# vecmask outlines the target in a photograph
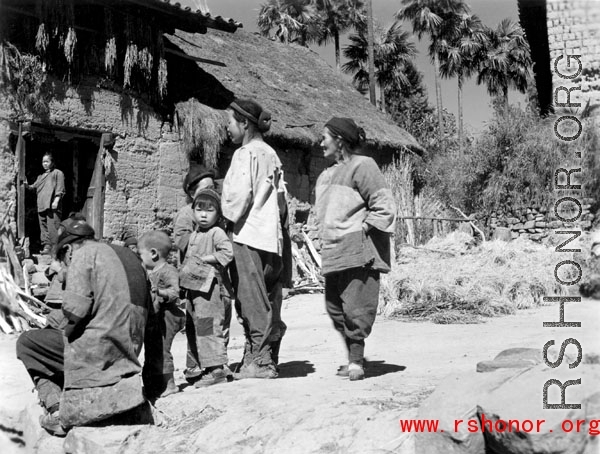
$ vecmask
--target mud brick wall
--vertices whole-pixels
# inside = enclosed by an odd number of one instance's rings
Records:
[[[0,217],[4,217],[12,201],[13,203],[9,215],[9,223],[12,230],[16,232],[16,223],[15,219],[16,209],[16,186],[17,164],[14,153],[11,151],[11,147],[9,143],[9,136],[10,130],[8,121],[0,119]],[[0,99],[0,104],[3,104]]]
[[[581,91],[574,89],[571,96],[572,102],[581,102],[583,108],[589,98],[591,106],[600,105],[600,0],[547,0],[547,16],[548,38],[553,75],[553,87],[564,86],[568,88],[575,86],[581,86]],[[568,55],[580,55],[583,68],[582,74],[577,78],[570,80],[563,79],[555,73],[553,67],[555,59],[566,51]],[[564,74],[573,74],[577,69],[577,63],[574,59],[569,70],[566,66],[566,57],[560,61],[558,68]],[[566,92],[562,92],[559,96],[558,102],[566,102]],[[600,115],[600,109],[596,109],[595,114]]]
[[[189,165],[185,152],[180,145],[178,133],[160,119],[146,103],[125,93],[119,93],[97,87],[95,81],[83,81],[75,88],[55,82],[60,85],[61,98],[54,98],[50,105],[50,124],[113,133],[116,139],[111,155],[115,166],[106,172],[104,215],[104,238],[119,238],[125,229],[138,234],[150,229],[169,227],[173,216],[186,202],[180,183]],[[14,144],[9,145],[9,130],[8,123],[11,113],[0,108],[0,214],[4,212],[10,201],[16,201],[16,165],[14,153]],[[6,105],[3,96],[0,92],[0,107]],[[10,216],[14,226],[16,214],[14,209]]]
[[[589,230],[595,217],[595,215],[589,211],[594,201],[592,198],[585,198],[581,200],[582,208],[582,214],[576,222],[566,222],[559,220],[554,211],[553,206],[547,207],[541,207],[532,203],[528,206],[511,207],[507,207],[492,213],[489,222],[490,229],[496,229],[497,227],[510,229],[511,238],[525,237],[534,241],[539,241],[552,234],[555,230],[576,228],[574,229]],[[577,213],[570,215],[561,212],[562,218],[568,218],[576,215]]]

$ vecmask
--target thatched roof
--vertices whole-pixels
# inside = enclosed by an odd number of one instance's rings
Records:
[[[175,36],[167,35],[168,39],[186,54],[197,59],[215,60],[221,64],[198,63],[199,67],[222,85],[222,89],[240,98],[251,98],[256,100],[274,115],[271,135],[278,139],[295,142],[307,146],[316,145],[320,139],[323,124],[333,116],[353,117],[365,131],[370,146],[388,151],[398,150],[405,147],[421,155],[423,149],[409,133],[395,125],[391,119],[373,106],[331,67],[314,52],[298,45],[278,43],[253,33],[238,30],[233,35],[213,30],[205,36],[178,31]]]

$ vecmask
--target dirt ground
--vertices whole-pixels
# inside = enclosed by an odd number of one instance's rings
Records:
[[[127,446],[118,452],[197,452],[205,453],[235,452],[244,453],[277,452],[390,452],[411,453],[413,448],[412,439],[400,431],[398,420],[415,416],[418,406],[448,374],[473,371],[478,361],[491,359],[502,350],[513,347],[542,348],[547,341],[554,339],[557,346],[571,336],[581,343],[585,354],[600,353],[600,311],[597,301],[565,304],[565,321],[582,321],[582,328],[543,328],[543,321],[559,321],[559,305],[521,311],[517,315],[488,319],[487,323],[472,325],[438,325],[427,322],[408,322],[379,318],[367,343],[366,353],[369,361],[367,379],[361,382],[351,382],[335,375],[337,367],[346,360],[341,340],[333,329],[324,308],[323,295],[300,295],[284,301],[283,317],[289,327],[281,349],[281,376],[275,380],[242,380],[201,390],[186,386],[182,393],[157,401],[159,427],[146,427],[129,438]],[[24,368],[15,358],[15,336],[0,337],[0,447],[9,438],[19,441],[19,431],[24,429],[18,415],[27,407],[35,407],[36,397]],[[229,353],[231,363],[241,359],[243,341],[240,327],[234,319]],[[185,337],[178,334],[174,349],[178,382],[184,386],[182,374],[185,358]],[[40,452],[62,452],[62,440],[50,440]],[[29,451],[31,446],[18,449],[13,444],[11,449],[17,452]],[[114,434],[116,429],[103,429],[105,435]],[[99,443],[110,443],[101,433]]]

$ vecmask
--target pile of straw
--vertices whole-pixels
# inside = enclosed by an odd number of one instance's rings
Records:
[[[554,268],[559,260],[572,259],[569,253],[557,254],[554,249],[526,240],[519,239],[511,242],[495,241],[486,242],[476,247],[465,247],[465,239],[461,234],[449,235],[445,240],[435,239],[421,248],[407,248],[399,250],[398,259],[391,273],[382,280],[380,312],[386,316],[428,319],[436,323],[478,323],[489,317],[511,314],[517,310],[535,307],[542,305],[544,296],[565,294],[565,287],[558,285],[554,277]]]

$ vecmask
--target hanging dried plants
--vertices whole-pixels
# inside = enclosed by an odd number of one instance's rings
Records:
[[[106,71],[112,74],[115,68],[117,59],[116,39],[114,36],[107,40],[105,48],[105,60],[104,62]]]
[[[16,118],[46,118],[49,112],[49,95],[46,85],[46,73],[43,64],[38,56],[27,54],[21,54],[16,47],[8,42],[2,42],[0,46],[0,87],[7,93],[8,103]]]
[[[227,136],[225,127],[227,119],[223,112],[218,110],[213,109],[201,103],[195,99],[191,99],[187,101],[177,104],[176,110],[180,123],[179,125],[183,141],[183,145],[189,157],[197,153],[201,153],[201,158],[207,166],[215,168],[218,162],[218,158],[221,147]]]
[[[41,53],[45,53],[49,43],[49,37],[45,27],[45,23],[41,23],[38,29],[36,36],[36,42],[35,46],[37,50]]]
[[[77,42],[77,38],[76,33],[73,27],[69,27],[67,34],[64,40],[64,54],[67,61],[70,65],[72,64],[75,47]]]
[[[127,47],[124,62],[124,81],[123,86],[126,87],[130,86],[131,82],[131,76],[133,67],[136,65],[138,56],[138,50],[136,44],[130,43]]]
[[[148,81],[150,81],[152,73],[153,63],[153,57],[148,48],[144,47],[143,49],[139,50],[137,59],[137,63],[139,68]]]
[[[114,28],[114,19],[112,9],[104,7],[105,38],[106,36],[107,38],[105,46],[105,56],[104,63],[106,71],[110,74],[114,73],[117,61],[117,55],[116,38]]]
[[[168,74],[167,67],[167,61],[163,58],[159,58],[158,77],[158,94],[161,99],[165,97],[167,93],[167,78]]]

